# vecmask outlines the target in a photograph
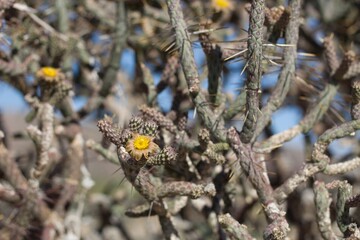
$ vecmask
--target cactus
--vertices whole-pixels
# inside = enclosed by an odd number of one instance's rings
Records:
[[[359,149],[360,109],[360,66],[358,33],[359,31],[358,1],[314,1],[215,0],[91,1],[28,1],[0,0],[0,239],[267,239],[360,239]],[[26,112],[12,121],[12,114],[2,107],[13,108],[14,99],[3,97],[8,89],[16,91],[27,104]]]

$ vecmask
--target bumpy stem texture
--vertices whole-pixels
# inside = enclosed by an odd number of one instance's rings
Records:
[[[181,59],[181,64],[187,81],[190,94],[196,96],[199,92],[200,89],[199,84],[199,78],[193,53],[190,39],[189,34],[186,29],[187,27],[183,15],[181,7],[180,0],[166,0],[169,9],[169,13],[172,26],[175,28],[176,42],[176,46],[180,49]]]
[[[284,51],[284,65],[282,70],[279,76],[278,81],[272,93],[266,106],[261,109],[261,118],[259,118],[254,135],[252,141],[255,141],[269,122],[274,111],[275,111],[280,107],[284,100],[290,88],[290,85],[294,77],[295,73],[295,67],[297,52],[297,44],[299,36],[300,15],[301,5],[301,0],[294,0],[290,2],[291,12],[290,19],[288,24],[286,28],[286,44],[289,44],[291,46],[286,47]]]
[[[312,153],[312,163],[308,163],[297,173],[290,178],[283,184],[274,191],[274,195],[278,202],[281,202],[285,200],[289,194],[293,192],[300,184],[308,180],[312,176],[317,173],[321,171],[325,171],[331,159],[325,154],[325,152],[328,146],[333,140],[347,136],[351,134],[360,129],[360,119],[355,121],[347,122],[341,125],[328,130],[321,135],[318,140],[315,144]]]
[[[172,25],[175,31],[176,39],[176,45],[179,50],[181,57],[180,61],[188,86],[189,91],[196,109],[196,111],[200,118],[204,123],[204,124],[210,131],[214,136],[217,139],[224,142],[226,141],[226,131],[224,127],[224,122],[221,116],[216,116],[210,108],[209,109],[208,103],[204,95],[200,92],[198,72],[196,66],[190,40],[186,29],[187,27],[183,15],[180,3],[180,0],[167,0],[167,4],[169,9],[169,13]]]
[[[288,224],[285,218],[285,212],[281,211],[275,200],[273,194],[273,190],[271,186],[267,177],[264,172],[265,170],[261,167],[260,163],[256,161],[256,156],[250,145],[248,143],[247,145],[242,143],[238,134],[235,128],[230,128],[228,132],[228,136],[229,142],[233,149],[239,161],[242,168],[248,177],[250,181],[256,190],[260,201],[268,218],[270,223],[267,227],[264,232],[264,239],[282,239],[286,237],[287,233],[290,229]]]
[[[330,207],[331,201],[329,194],[323,182],[315,182],[314,186],[315,198],[315,203],[317,211],[316,212],[318,226],[321,234],[323,238],[329,240],[333,240],[337,239],[337,238],[331,227],[330,211]]]
[[[251,4],[250,21],[249,33],[248,42],[248,59],[246,89],[247,93],[246,97],[247,99],[247,103],[246,107],[247,111],[247,116],[240,136],[243,143],[249,143],[253,136],[257,120],[258,120],[260,98],[259,94],[261,89],[262,63],[263,26],[265,17],[265,0],[253,0]]]
[[[231,239],[235,239],[254,240],[254,238],[248,232],[248,230],[246,226],[239,224],[239,222],[234,219],[230,214],[219,215],[218,219],[221,226],[225,231],[231,238]]]

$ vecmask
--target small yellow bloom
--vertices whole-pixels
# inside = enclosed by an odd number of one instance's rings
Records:
[[[134,140],[134,148],[138,150],[143,150],[148,148],[150,144],[151,140],[152,139],[147,136],[141,135],[140,135],[135,139]]]
[[[49,82],[57,82],[63,79],[64,75],[62,74],[60,70],[52,67],[42,67],[41,69],[37,71],[36,76],[42,80]]]
[[[134,133],[131,139],[129,139],[126,145],[126,151],[134,158],[138,161],[143,157],[145,157],[145,159],[148,159],[150,155],[151,155],[159,151],[159,146],[153,142],[153,137],[142,135],[135,133]]]
[[[53,78],[57,76],[57,72],[58,70],[54,68],[50,67],[43,67],[41,70],[44,76]]]
[[[232,3],[228,0],[212,0],[212,7],[217,11],[221,11],[230,9],[232,7]]]

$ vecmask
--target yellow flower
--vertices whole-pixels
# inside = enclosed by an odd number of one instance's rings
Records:
[[[42,67],[41,69],[37,71],[36,76],[42,80],[49,82],[57,82],[63,79],[64,77],[60,70],[52,67]]]
[[[135,133],[134,133],[131,139],[129,139],[126,145],[126,150],[132,157],[138,161],[144,156],[146,160],[147,158],[148,160],[149,156],[159,151],[159,146],[153,142],[153,137],[142,135]]]
[[[50,67],[43,67],[41,70],[44,75],[45,76],[53,78],[57,76],[57,69]]]
[[[228,0],[212,0],[212,7],[217,11],[221,11],[230,9],[232,7],[232,3]]]

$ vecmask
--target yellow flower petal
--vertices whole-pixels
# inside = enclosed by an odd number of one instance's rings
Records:
[[[214,9],[215,7],[215,9],[220,11],[221,10],[225,10],[230,8],[231,6],[232,8],[232,3],[228,0],[212,0],[212,5]]]
[[[129,139],[125,147],[127,152],[136,160],[138,161],[144,156],[145,159],[148,159],[150,155],[154,154],[155,153],[159,150],[159,146],[153,142],[153,137],[142,135],[135,133],[134,133],[131,139]]]
[[[148,149],[151,141],[151,138],[147,136],[143,135],[139,135],[135,137],[133,144],[134,144],[134,148],[138,150],[141,150]]]
[[[44,76],[52,78],[55,78],[57,76],[58,72],[58,70],[52,67],[45,67],[41,68],[41,70]]]
[[[58,69],[51,67],[47,66],[49,67],[44,67],[38,70],[36,74],[36,75],[40,80],[51,83],[56,83],[64,79],[64,74]]]

